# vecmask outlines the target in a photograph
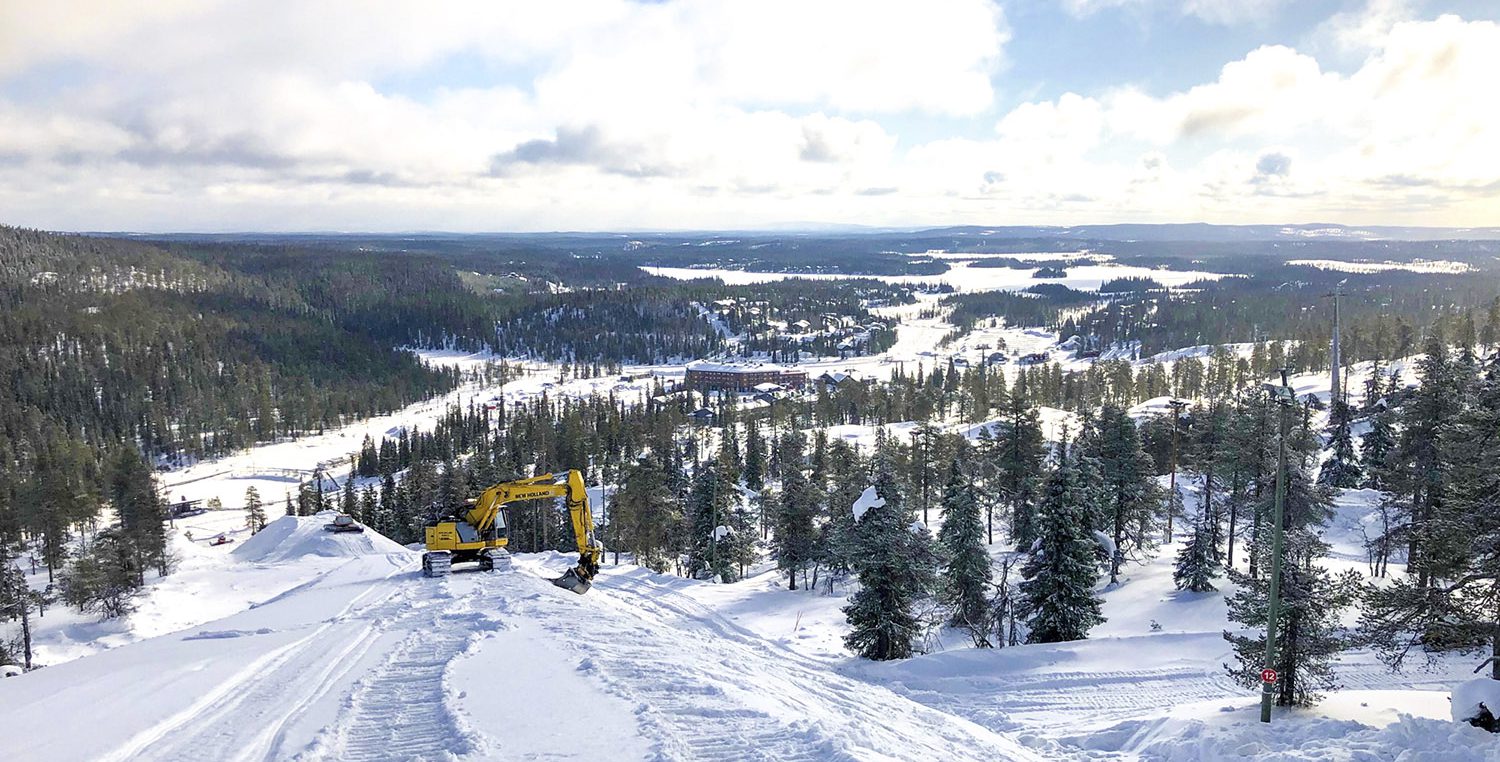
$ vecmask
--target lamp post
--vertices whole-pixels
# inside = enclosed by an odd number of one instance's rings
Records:
[[[1176,480],[1178,461],[1178,444],[1180,413],[1188,404],[1185,400],[1172,398],[1167,403],[1172,410],[1173,419],[1172,426],[1169,499],[1165,540],[1168,544],[1173,541],[1173,521],[1179,496],[1177,491]]]
[[[1287,422],[1287,410],[1296,399],[1287,381],[1287,370],[1281,369],[1281,385],[1263,384],[1272,401],[1278,408],[1278,465],[1276,475],[1276,487],[1273,511],[1273,539],[1271,561],[1271,576],[1268,594],[1265,667],[1261,674],[1262,686],[1260,722],[1270,723],[1275,690],[1280,677],[1275,669],[1277,628],[1280,612],[1280,587],[1283,563],[1283,519],[1286,484],[1287,455],[1286,450]]]

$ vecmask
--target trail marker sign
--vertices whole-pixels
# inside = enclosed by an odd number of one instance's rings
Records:
[[[1276,683],[1280,677],[1278,673],[1275,669],[1267,668],[1260,671],[1260,678],[1263,683],[1270,684]]]

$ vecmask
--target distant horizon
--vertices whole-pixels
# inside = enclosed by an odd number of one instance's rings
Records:
[[[1500,224],[1485,226],[1402,225],[1398,224],[1359,225],[1324,221],[1268,223],[1218,223],[1190,221],[1186,222],[1124,222],[1061,224],[1035,224],[1015,223],[996,225],[966,223],[943,225],[868,225],[852,223],[790,223],[738,228],[628,228],[505,230],[410,229],[406,230],[347,229],[310,229],[137,230],[55,229],[0,222],[7,226],[53,233],[108,237],[201,236],[210,237],[237,236],[357,236],[381,237],[426,236],[480,237],[487,236],[607,236],[652,235],[676,236],[740,234],[744,235],[843,234],[925,233],[949,230],[1002,231],[1068,231],[1128,227],[1151,229],[1202,227],[1230,230],[1259,229],[1311,230],[1326,229],[1365,231],[1481,232],[1500,236]]]

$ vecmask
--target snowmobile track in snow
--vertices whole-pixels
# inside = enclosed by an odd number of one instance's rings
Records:
[[[310,708],[346,682],[362,660],[395,629],[411,627],[434,607],[453,604],[451,594],[432,595],[396,576],[399,571],[355,597],[343,610],[320,624],[307,635],[281,647],[250,664],[187,710],[141,733],[107,758],[107,762],[130,760],[279,760],[289,758],[296,750],[283,748],[289,727],[305,717]],[[461,634],[449,633],[431,640],[435,648],[453,647],[449,658],[462,649],[468,633],[473,622],[466,622]],[[437,691],[441,698],[441,669],[439,665]],[[407,643],[427,642],[424,638],[414,636]],[[414,648],[400,650],[419,658]]]
[[[473,737],[462,730],[445,701],[444,675],[448,664],[465,650],[482,620],[478,617],[446,614],[433,618],[431,627],[417,625],[385,663],[361,680],[335,727],[327,758],[352,761],[437,759],[472,752],[478,745]]]

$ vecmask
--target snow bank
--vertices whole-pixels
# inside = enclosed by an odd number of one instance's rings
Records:
[[[1162,762],[1197,762],[1204,760],[1257,759],[1298,760],[1408,760],[1414,762],[1459,762],[1500,760],[1500,748],[1491,734],[1479,729],[1438,720],[1405,716],[1385,727],[1373,728],[1351,720],[1341,720],[1283,712],[1268,726],[1247,718],[1231,723],[1179,718],[1159,718],[1126,722],[1106,730],[1068,739],[1088,750],[1099,752],[1120,752]]]
[[[1478,717],[1481,711],[1480,704],[1488,708],[1492,715],[1500,715],[1500,681],[1486,677],[1468,681],[1457,686],[1452,692],[1451,705],[1451,715],[1454,722],[1466,722],[1472,718]]]
[[[325,512],[309,517],[284,516],[269,523],[262,531],[251,537],[233,551],[233,555],[244,561],[266,563],[276,563],[310,556],[339,558],[406,552],[404,547],[367,527],[363,533],[336,533],[323,530],[337,514],[330,512]]]

